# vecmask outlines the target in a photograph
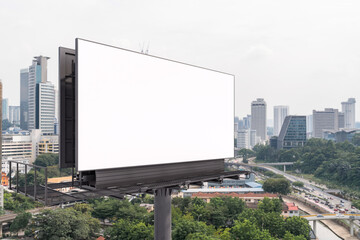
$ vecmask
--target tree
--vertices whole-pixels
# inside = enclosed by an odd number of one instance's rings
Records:
[[[309,235],[310,231],[310,225],[309,225],[307,220],[296,216],[292,217],[290,217],[286,219],[285,224],[285,229],[291,233],[292,234],[297,236],[301,235],[307,239]]]
[[[236,221],[234,226],[231,230],[231,232],[233,239],[242,240],[250,240],[248,239],[255,240],[274,240],[276,239],[272,237],[268,231],[269,230],[261,230],[253,223],[250,220],[246,219],[243,221]]]
[[[97,235],[98,230],[100,225],[98,220],[93,218],[87,213],[83,213],[72,208],[64,209],[58,209],[52,210],[45,210],[38,214],[34,216],[32,222],[28,226],[26,230],[26,235],[38,239],[77,239],[81,240],[88,239],[94,239]]]
[[[130,240],[136,240],[138,239],[149,240],[154,238],[153,227],[142,222],[136,222],[128,221],[124,219],[119,219],[113,226],[105,231],[105,237],[109,239],[121,240],[125,239]]]
[[[360,146],[360,133],[356,133],[353,137],[351,141],[355,146]]]
[[[58,165],[59,163],[59,154],[45,153],[47,154],[42,154],[38,156],[34,162],[34,165],[42,166],[44,167]]]
[[[296,181],[292,183],[293,186],[300,187],[304,187],[304,183],[300,181]]]
[[[208,226],[203,222],[194,221],[194,220],[191,216],[187,215],[186,214],[183,218],[178,221],[172,232],[172,239],[175,240],[184,240],[190,234],[199,233],[197,234],[202,234],[206,236],[212,235],[215,233],[215,229],[213,227],[209,226]]]
[[[266,180],[263,185],[263,188],[265,192],[277,193],[285,195],[291,192],[290,183],[287,179],[283,178],[270,178]]]
[[[278,213],[280,214],[282,211],[282,204],[281,200],[277,199],[271,199],[266,197],[261,201],[260,201],[258,205],[258,209],[260,209],[264,211],[265,213],[269,213],[273,212]]]
[[[21,230],[25,229],[27,226],[29,222],[32,217],[32,214],[27,212],[23,212],[23,213],[18,214],[11,224],[10,227],[10,231],[13,233],[17,233]]]
[[[286,232],[286,233],[283,238],[283,240],[306,240],[308,239],[303,236],[302,235],[296,236],[287,231]]]

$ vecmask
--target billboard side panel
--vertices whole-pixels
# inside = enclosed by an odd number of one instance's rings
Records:
[[[75,50],[66,48],[59,47],[59,52],[59,100],[60,105],[59,112],[60,120],[59,118],[60,132],[59,141],[60,145],[59,158],[59,168],[66,168],[75,167],[75,150],[76,152],[75,143],[75,91],[75,68],[74,70],[75,62]]]

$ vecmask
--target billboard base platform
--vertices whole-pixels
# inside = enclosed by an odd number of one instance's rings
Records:
[[[147,183],[125,187],[114,187],[103,189],[99,189],[89,186],[87,182],[76,180],[70,182],[54,183],[48,183],[47,186],[41,184],[22,186],[18,187],[14,186],[9,188],[17,192],[25,195],[48,206],[53,206],[62,204],[66,204],[78,202],[83,202],[88,199],[97,198],[103,196],[107,196],[122,199],[127,195],[134,195],[147,193],[156,195],[156,191],[160,189],[164,189],[179,190],[188,188],[191,185],[201,185],[205,182],[221,182],[223,179],[228,178],[234,179],[247,178],[251,172],[247,171],[233,171],[225,172],[225,171],[214,174],[194,176],[187,178],[183,178],[170,181]]]

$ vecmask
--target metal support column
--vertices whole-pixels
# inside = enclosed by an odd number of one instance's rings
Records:
[[[37,191],[36,187],[37,181],[37,176],[36,178],[37,174],[36,176],[37,170],[36,172],[36,167],[34,167],[34,199],[36,202],[36,189]]]
[[[318,222],[314,220],[313,223],[313,229],[315,236],[317,235],[316,228],[316,222]]]
[[[284,174],[286,171],[286,165],[284,165],[284,169],[283,167],[284,170]]]
[[[11,169],[12,165],[11,167],[11,161],[9,161],[9,188],[11,191],[12,187],[11,180],[11,176],[12,172]]]
[[[350,235],[353,236],[354,236],[354,220],[350,220]]]
[[[157,189],[155,192],[155,211],[154,220],[155,220],[154,224],[155,232],[155,240],[171,240],[171,189],[167,188],[160,188],[162,189]]]
[[[19,165],[20,164],[16,163],[16,192],[19,193],[19,185],[18,187],[19,181],[18,182],[19,179]]]
[[[48,175],[47,170],[48,170],[46,166],[45,171],[45,206],[47,206],[48,191],[48,181],[47,177]]]
[[[24,187],[24,193],[26,197],[27,195],[27,165],[25,165],[25,172]]]

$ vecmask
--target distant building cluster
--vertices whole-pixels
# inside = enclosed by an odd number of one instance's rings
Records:
[[[25,163],[33,163],[37,157],[41,154],[50,153],[59,153],[59,145],[58,136],[54,135],[43,135],[39,129],[35,130],[29,131],[21,131],[17,133],[7,133],[2,135],[2,172],[9,173],[9,165],[8,161],[11,160],[20,162]],[[20,169],[20,167],[24,167],[24,165],[19,165],[20,172],[25,172],[25,169]]]
[[[20,106],[9,106],[8,98],[2,99],[2,119],[8,121],[11,125],[7,125],[6,129],[2,129],[2,172],[6,174],[10,173],[9,165],[9,161],[15,161],[23,163],[33,163],[38,155],[46,153],[59,153],[58,130],[58,124],[56,118],[56,92],[53,84],[47,79],[47,62],[49,58],[44,56],[36,56],[29,67],[20,70]],[[19,172],[25,173],[24,165],[19,165]]]
[[[359,127],[355,121],[355,98],[351,98],[341,103],[342,107],[341,111],[333,108],[325,108],[323,111],[313,110],[312,115],[302,116],[294,115],[290,115],[289,106],[280,105],[274,106],[273,113],[273,128],[267,125],[267,105],[264,99],[258,97],[255,101],[251,102],[251,114],[241,119],[237,117],[235,119],[235,128],[236,148],[237,150],[245,148],[249,149],[253,148],[256,144],[263,144],[268,143],[273,147],[277,149],[289,149],[304,146],[307,140],[312,137],[333,140],[337,142],[350,141],[354,135],[360,131]]]

